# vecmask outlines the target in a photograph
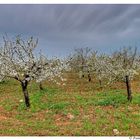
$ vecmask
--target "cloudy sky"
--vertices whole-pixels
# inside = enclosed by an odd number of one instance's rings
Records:
[[[21,35],[25,38],[32,36],[39,38],[39,49],[41,48],[48,56],[52,56],[56,55],[61,57],[66,55],[73,51],[74,48],[88,47],[101,52],[105,52],[109,53],[124,46],[136,46],[140,49],[140,5],[98,5],[94,4],[84,5],[74,5],[70,4],[64,5],[59,4],[45,5],[16,5],[0,5],[0,39],[6,33],[11,36]]]

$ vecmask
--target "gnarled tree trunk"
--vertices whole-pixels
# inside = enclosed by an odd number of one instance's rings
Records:
[[[43,90],[42,82],[39,82],[39,86],[40,90]]]
[[[102,88],[102,82],[100,78],[99,81],[100,88]]]
[[[130,101],[131,103],[132,99],[132,95],[131,88],[130,80],[128,75],[126,75],[125,78],[126,78],[126,82],[127,92],[127,97],[128,101]]]
[[[91,82],[91,76],[89,70],[88,73],[88,81]]]
[[[27,88],[28,84],[28,81],[27,80],[23,80],[21,83],[22,89],[24,96],[26,107],[30,107],[30,103],[29,96]]]

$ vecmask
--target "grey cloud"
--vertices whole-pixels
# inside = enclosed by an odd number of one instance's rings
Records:
[[[58,4],[38,5],[12,5],[0,5],[0,32],[1,34],[6,32],[12,34],[21,34],[27,36],[31,35],[38,36],[43,42],[43,47],[50,45],[49,47],[55,47],[55,49],[60,51],[61,48],[65,52],[67,47],[73,46],[81,44],[81,42],[86,43],[90,46],[93,46],[93,44],[97,47],[102,48],[105,46],[110,46],[112,47],[114,43],[117,45],[121,45],[120,42],[138,42],[140,34],[140,5],[117,5],[109,4],[111,5],[105,4],[107,5],[99,4],[90,4],[84,5],[86,4],[71,5],[73,4],[65,5]]]
[[[27,26],[32,26],[31,29],[38,30],[40,30],[41,27],[43,31],[52,30],[76,30],[80,31],[84,29],[88,29],[95,28],[99,25],[112,18],[112,19],[121,14],[123,13],[128,6],[126,5],[1,5],[0,8],[0,17],[4,18],[2,23],[3,26],[7,24],[11,24],[16,25],[16,28],[21,27],[26,28],[30,28]]]

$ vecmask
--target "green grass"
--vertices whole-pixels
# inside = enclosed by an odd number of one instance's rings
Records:
[[[95,89],[95,84],[92,88],[92,83],[83,88],[87,82],[86,80],[78,84],[77,80],[74,85],[65,89],[51,85],[44,84],[44,90],[40,91],[37,84],[33,83],[28,86],[30,98],[31,105],[30,109],[26,109],[24,102],[20,103],[19,100],[23,99],[23,94],[20,87],[18,82],[9,80],[4,82],[5,83],[0,83],[0,135],[18,135],[26,136],[24,135],[51,136],[61,135],[70,136],[107,136],[114,136],[113,129],[118,129],[120,135],[124,136],[135,135],[140,135],[140,97],[140,92],[133,92],[133,99],[131,103],[127,101],[127,95],[125,89],[111,89],[99,90]],[[66,116],[70,114],[74,116],[74,119],[70,119]],[[66,90],[69,88],[69,91]]]
[[[127,102],[127,96],[123,93],[125,93],[124,90],[110,90],[112,91],[97,93],[96,94],[94,93],[89,95],[89,98],[86,97],[86,98],[81,95],[77,95],[75,96],[77,100],[78,103],[84,105],[88,105],[103,106],[107,106],[111,105],[115,107],[116,107],[122,104],[126,104]],[[134,99],[133,103],[136,104],[140,103],[140,100],[139,100],[135,98]]]
[[[119,106],[121,104],[126,104],[127,102],[127,100],[126,95],[125,95],[120,91],[114,91],[112,94],[112,90],[111,92],[109,92],[105,94],[101,93],[100,97],[102,98],[100,99],[96,102],[95,101],[95,105],[106,106],[111,105],[115,107]]]
[[[56,111],[56,112],[60,110],[62,110],[67,107],[70,103],[65,101],[57,102],[52,102],[52,100],[51,100],[55,94],[59,91],[60,92],[58,89],[47,88],[47,89],[42,90],[44,91],[38,91],[36,92],[32,95],[30,97],[31,108],[30,109],[31,112],[36,112],[47,109],[50,110]],[[24,102],[20,103],[20,104],[18,108],[18,111],[21,111],[26,110],[26,107]],[[45,99],[42,103],[42,99],[46,96],[46,101]]]

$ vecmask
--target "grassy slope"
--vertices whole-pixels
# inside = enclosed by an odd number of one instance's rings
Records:
[[[86,78],[82,79],[75,78],[75,74],[70,74],[68,78],[67,85],[64,87],[56,87],[54,84],[44,83],[45,89],[44,91],[40,92],[37,85],[33,83],[33,84],[28,87],[30,93],[31,105],[30,109],[26,110],[24,104],[19,102],[23,97],[19,84],[15,81],[9,81],[0,84],[0,135],[51,135],[51,136],[55,135],[83,136],[87,135],[94,136],[106,136],[114,135],[113,128],[119,130],[119,135],[140,135],[140,84],[138,80],[132,83],[133,93],[133,99],[132,103],[127,102],[126,92],[125,87],[122,83],[118,83],[114,85],[103,90],[100,89],[97,81],[93,81],[90,83],[88,83]],[[69,113],[75,117],[72,120],[68,116]]]

